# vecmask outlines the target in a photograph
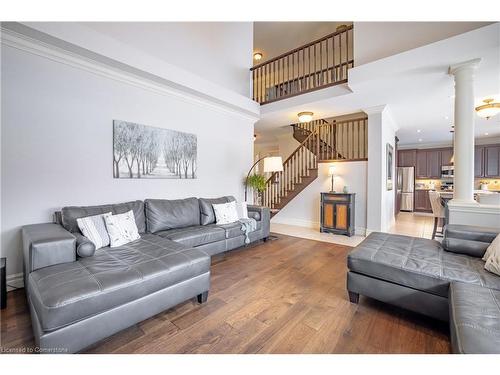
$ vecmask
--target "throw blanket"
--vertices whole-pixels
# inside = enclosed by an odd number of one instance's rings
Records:
[[[251,218],[241,218],[243,219],[239,219],[239,221],[241,225],[241,229],[245,234],[245,244],[250,244],[249,233],[255,231],[257,227],[257,223],[255,219]]]

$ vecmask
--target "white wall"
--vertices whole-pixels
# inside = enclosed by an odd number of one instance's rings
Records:
[[[27,224],[51,221],[53,211],[67,205],[91,205],[149,198],[179,198],[193,196],[211,197],[230,194],[242,199],[243,193],[242,179],[252,162],[253,142],[253,119],[217,107],[176,95],[149,90],[71,66],[2,44],[1,69],[2,108],[1,171],[1,235],[2,255],[8,258],[8,276],[22,271],[20,226]],[[139,180],[113,179],[112,168],[112,119],[118,119],[197,134],[198,148],[198,180]]]
[[[331,163],[320,163],[318,170],[318,178],[309,185],[277,214],[273,217],[272,222],[285,224],[302,226],[314,228],[319,228],[320,222],[320,192],[327,192],[331,190],[331,179],[328,175],[328,170]],[[337,175],[334,187],[336,191],[341,191],[346,184],[350,193],[356,193],[355,202],[355,228],[356,234],[365,235],[366,223],[367,175],[367,161],[360,161],[358,162],[341,162],[335,163]]]
[[[393,190],[387,190],[386,185],[387,171],[386,164],[387,160],[386,155],[386,145],[391,144],[394,150],[395,140],[395,133],[397,129],[389,110],[386,106],[381,106],[364,110],[368,115],[368,184],[367,207],[367,231],[388,231],[394,223],[394,198],[395,180],[393,179]],[[393,177],[395,176],[395,172],[394,153],[392,167]]]
[[[320,193],[330,191],[331,187],[331,179],[328,175],[328,169],[331,163],[320,163],[318,167],[318,178],[309,185],[277,214],[273,217],[272,222],[285,224],[302,226],[315,228],[319,228],[320,222]],[[335,187],[336,191],[341,191],[346,184],[351,192],[356,193],[355,221],[356,233],[363,235],[366,227],[366,211],[367,161],[361,161],[359,162],[340,162],[335,164],[338,175],[335,180]],[[293,132],[291,127],[286,132],[277,136],[279,154],[284,160],[301,144],[293,138]]]
[[[354,22],[354,57],[355,65],[358,66],[422,46],[457,35],[488,25],[488,22]]]
[[[252,64],[253,22],[117,22],[93,22],[82,24],[99,32],[109,35],[118,40],[133,44],[146,53],[157,56],[163,60],[194,73],[202,77],[247,97],[250,89],[249,70]]]
[[[27,22],[23,23],[3,22],[2,29],[21,34],[28,41],[32,38],[95,61],[129,71],[135,75],[156,82],[166,81],[173,89],[219,103],[242,110],[257,118],[260,112],[260,106],[250,99],[250,67],[252,63],[252,33],[253,27],[251,23],[171,23],[167,22],[142,24],[105,22],[88,24],[76,22]]]

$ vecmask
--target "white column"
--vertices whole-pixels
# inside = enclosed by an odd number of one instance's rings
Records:
[[[474,187],[474,118],[475,114],[474,103],[474,73],[481,59],[475,59],[469,61],[450,66],[449,73],[454,76],[455,84],[454,137],[454,203],[474,203],[473,195]]]
[[[374,231],[380,231],[384,232],[388,231],[394,222],[394,190],[387,190],[387,169],[386,148],[388,143],[394,147],[395,138],[395,134],[397,127],[393,119],[388,106],[383,105],[364,109],[363,110],[368,116],[368,148],[367,183],[367,234]],[[392,171],[393,179],[395,175],[394,165],[395,155],[393,155]],[[394,183],[393,189],[396,188]]]

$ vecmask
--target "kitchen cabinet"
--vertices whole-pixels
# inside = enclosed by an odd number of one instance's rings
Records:
[[[415,190],[415,211],[420,212],[432,212],[432,209],[429,197],[428,190]]]
[[[417,150],[416,157],[416,166],[415,174],[417,178],[427,178],[427,154],[425,150]]]
[[[441,150],[437,149],[429,149],[427,150],[417,150],[416,165],[416,178],[441,178]]]
[[[474,177],[479,178],[484,177],[484,147],[482,146],[476,146],[475,148],[474,161]]]
[[[416,158],[417,152],[416,148],[411,150],[398,150],[398,167],[415,167],[416,163]]]
[[[453,165],[452,160],[451,160],[453,156],[453,148],[446,148],[441,150],[441,161],[440,165],[443,166],[448,166]]]
[[[427,177],[430,178],[441,178],[441,151],[439,150],[428,150],[426,151],[427,165]]]
[[[484,177],[492,178],[496,177],[500,177],[500,145],[496,145],[492,146],[484,146]]]

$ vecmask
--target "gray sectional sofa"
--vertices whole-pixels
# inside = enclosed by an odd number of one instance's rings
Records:
[[[500,228],[484,228],[460,225],[447,225],[444,231],[444,238],[442,244],[433,240],[376,232],[371,234],[348,255],[347,289],[351,303],[358,303],[360,294],[450,323],[452,350],[456,353],[500,353],[500,277],[485,270],[482,258],[488,246],[500,232]]]
[[[234,197],[223,197],[216,199],[191,198],[180,200],[165,200],[151,199],[117,204],[87,207],[66,207],[56,214],[56,223],[28,225],[22,228],[25,286],[36,344],[43,353],[77,352],[104,338],[196,296],[200,304],[207,300],[210,283],[210,256],[246,245],[245,236],[239,223],[216,226],[212,204],[230,202]],[[79,232],[76,219],[108,212],[118,214],[133,210],[136,222],[141,238],[120,247],[93,249],[93,244]],[[269,208],[248,205],[249,216],[257,221],[257,229],[249,234],[250,241],[266,240],[269,234],[270,218]]]

